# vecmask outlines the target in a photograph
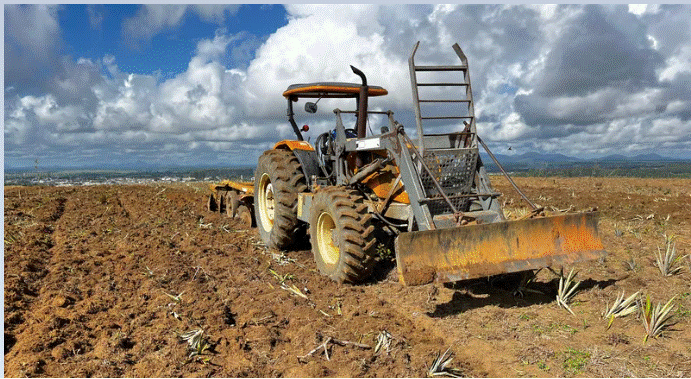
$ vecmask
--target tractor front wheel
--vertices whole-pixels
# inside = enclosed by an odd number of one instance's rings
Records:
[[[300,222],[297,217],[297,204],[298,194],[307,190],[306,180],[298,160],[292,152],[287,150],[267,150],[260,156],[255,174],[254,192],[255,206],[255,218],[262,240],[271,248],[286,249],[304,237],[304,228],[300,228]]]
[[[358,283],[367,279],[370,275],[374,266],[376,243],[374,232],[375,228],[372,222],[372,217],[363,201],[363,197],[356,191],[342,187],[325,187],[314,195],[311,208],[310,221],[310,236],[312,249],[317,266],[321,273],[338,282]]]

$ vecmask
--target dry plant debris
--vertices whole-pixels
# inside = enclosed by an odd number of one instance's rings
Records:
[[[323,350],[326,359],[329,361],[331,360],[329,353],[330,348],[329,344],[334,345],[346,346],[351,345],[363,349],[371,349],[371,346],[364,344],[359,343],[345,340],[340,340],[332,337],[328,337],[324,338],[319,332],[318,336],[321,340],[323,337],[323,342],[306,354],[302,356],[297,357],[300,362],[306,362],[306,358],[311,356],[321,350]]]

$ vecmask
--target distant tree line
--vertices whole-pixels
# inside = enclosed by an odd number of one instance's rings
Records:
[[[663,163],[652,165],[627,166],[593,165],[584,165],[563,167],[545,168],[532,168],[513,172],[513,176],[538,177],[548,177],[552,176],[569,177],[628,177],[651,178],[691,178],[691,163]]]

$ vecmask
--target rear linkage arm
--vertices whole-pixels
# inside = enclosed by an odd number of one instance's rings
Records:
[[[544,207],[539,208],[532,202],[528,198],[520,189],[515,183],[499,162],[491,151],[481,138],[477,135],[477,139],[500,170],[520,196],[527,202],[532,209],[532,213],[536,214],[542,211]]]

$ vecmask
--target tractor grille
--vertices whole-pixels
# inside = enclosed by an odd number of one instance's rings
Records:
[[[475,173],[478,155],[477,149],[466,149],[428,149],[424,151],[423,158],[425,163],[441,186],[445,193],[460,212],[468,209],[469,197],[452,198],[456,195],[470,194]],[[426,170],[421,170],[421,177],[422,183],[427,199],[442,197]],[[444,199],[438,200],[428,200],[427,204],[432,215],[452,213],[452,209]]]

